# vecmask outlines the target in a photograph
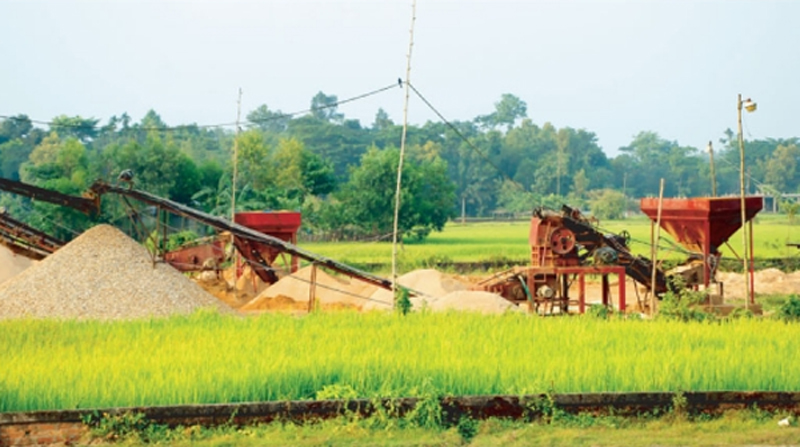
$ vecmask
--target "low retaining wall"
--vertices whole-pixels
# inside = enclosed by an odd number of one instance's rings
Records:
[[[419,400],[415,398],[300,401],[228,404],[163,406],[155,407],[133,407],[87,410],[71,410],[0,413],[0,446],[21,446],[77,443],[88,434],[88,429],[82,422],[82,418],[95,413],[114,415],[141,413],[151,422],[173,426],[265,423],[277,420],[305,421],[336,417],[346,411],[368,416],[381,407],[390,409],[399,416],[412,410]],[[593,394],[566,394],[514,396],[479,396],[447,397],[440,399],[445,421],[454,422],[466,414],[478,420],[493,417],[521,419],[535,419],[554,406],[568,413],[590,412],[596,414],[604,414],[613,410],[614,414],[632,416],[657,409],[670,409],[676,399],[676,393],[597,393]],[[688,412],[718,413],[725,410],[755,407],[770,411],[781,410],[800,414],[800,392],[687,392],[681,394]]]

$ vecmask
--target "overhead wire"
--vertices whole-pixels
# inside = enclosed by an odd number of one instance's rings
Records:
[[[441,121],[446,125],[460,138],[477,154],[492,167],[506,180],[523,190],[524,190],[524,186],[510,177],[486,155],[471,141],[433,105],[413,84],[409,82],[408,85],[410,88],[425,105],[438,116]]]
[[[319,106],[288,113],[279,113],[269,117],[259,119],[247,120],[252,123],[261,123],[288,118],[312,112],[336,107],[345,104],[367,98],[398,87],[398,83],[394,82],[386,86],[327,104]],[[227,123],[209,124],[190,124],[174,126],[131,126],[120,129],[121,132],[132,131],[176,131],[196,128],[203,129],[233,127],[237,126],[235,122],[225,122]],[[92,125],[81,124],[61,123],[50,121],[26,118],[24,119],[17,116],[0,115],[0,119],[19,121],[28,121],[34,124],[43,125],[55,128],[61,128],[91,130],[101,130],[109,125],[100,125],[99,123]]]

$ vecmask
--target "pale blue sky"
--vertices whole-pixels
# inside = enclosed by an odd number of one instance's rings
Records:
[[[490,112],[502,93],[512,93],[525,100],[532,121],[595,131],[603,148],[612,155],[641,130],[654,130],[666,139],[701,148],[736,124],[736,94],[741,93],[759,102],[759,112],[745,117],[747,138],[800,136],[800,90],[798,86],[800,30],[800,2],[760,0],[744,1],[456,1],[418,0],[411,82],[450,120],[468,120]],[[243,114],[262,104],[286,112],[306,109],[317,90],[344,98],[391,84],[404,75],[412,1],[133,1],[4,0],[0,6],[0,115],[24,113],[35,119],[48,120],[61,113],[103,119],[126,112],[138,121],[150,107],[158,111],[169,125],[225,123],[235,121],[237,89],[243,88]],[[346,116],[370,125],[379,106],[399,122],[402,116],[402,91],[398,89],[339,108]],[[437,119],[419,100],[410,102],[409,118],[414,124]]]

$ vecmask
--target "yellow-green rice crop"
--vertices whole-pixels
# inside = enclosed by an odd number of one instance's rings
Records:
[[[426,261],[447,260],[454,262],[484,262],[502,259],[525,263],[530,257],[528,238],[530,223],[526,221],[509,222],[468,223],[464,225],[454,222],[449,223],[442,232],[434,232],[423,242],[406,241],[399,253],[399,263],[411,267],[405,270],[417,268]],[[759,216],[754,227],[754,254],[758,259],[797,257],[800,253],[796,248],[786,246],[787,241],[800,242],[800,224],[789,225],[786,216],[774,215]],[[337,242],[333,243],[302,243],[303,248],[325,255],[343,262],[357,265],[374,264],[390,265],[392,250],[389,242]],[[624,220],[601,222],[602,231],[617,233],[627,230],[633,239],[630,248],[635,254],[650,257],[650,239],[651,221],[642,215]],[[666,231],[661,231],[659,258],[680,261],[685,260],[687,256],[684,249],[678,246]],[[737,253],[742,254],[741,234],[736,232],[729,240],[731,246]],[[736,257],[729,247],[724,246],[719,248],[727,259]]]
[[[414,395],[426,381],[446,395],[499,393],[635,391],[680,390],[800,390],[800,356],[796,355],[800,326],[767,320],[743,320],[712,324],[657,321],[605,321],[578,317],[545,319],[523,314],[488,316],[464,313],[395,315],[387,314],[330,313],[301,317],[278,315],[243,318],[204,313],[161,320],[105,323],[20,320],[0,322],[0,411],[253,401],[312,398],[328,384],[347,385],[364,397]]]

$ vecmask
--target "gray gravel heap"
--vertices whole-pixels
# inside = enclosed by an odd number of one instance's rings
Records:
[[[190,313],[200,308],[212,308],[227,311],[231,309],[167,264],[157,263],[154,268],[149,252],[142,246],[119,230],[109,225],[100,225],[90,229],[42,261],[0,285],[0,319],[27,317],[40,318],[67,318],[108,320],[127,319]]]

